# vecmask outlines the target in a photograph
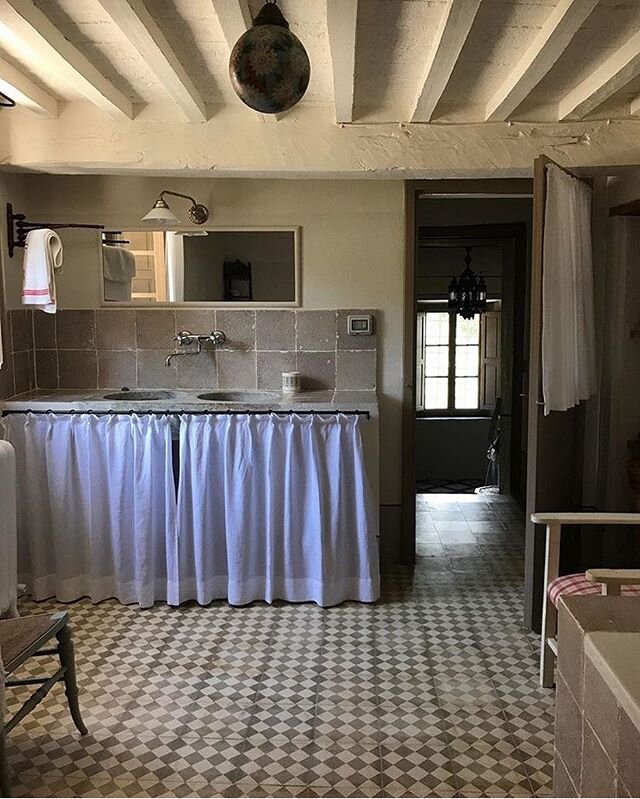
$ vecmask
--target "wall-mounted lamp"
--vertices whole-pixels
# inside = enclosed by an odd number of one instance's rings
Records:
[[[194,198],[187,195],[168,190],[164,190],[160,194],[152,208],[146,215],[142,217],[142,221],[149,222],[154,222],[161,225],[171,225],[180,224],[178,217],[173,213],[164,199],[164,195],[170,195],[189,200],[191,202],[191,206],[188,211],[189,220],[194,224],[201,225],[205,223],[209,217],[209,209],[204,205],[197,203]]]

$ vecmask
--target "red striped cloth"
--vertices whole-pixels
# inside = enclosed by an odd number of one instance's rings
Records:
[[[587,580],[584,573],[579,574],[575,574],[560,576],[550,583],[548,590],[548,595],[551,602],[557,607],[558,601],[561,595],[602,595],[602,584]],[[621,591],[622,595],[640,595],[640,585],[623,585]]]

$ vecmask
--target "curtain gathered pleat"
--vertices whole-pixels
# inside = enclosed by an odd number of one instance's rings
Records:
[[[180,422],[180,473],[178,499],[178,573],[171,582],[170,600],[174,605],[192,598],[202,604],[222,597],[239,606],[255,600],[312,601],[327,607],[347,600],[374,601],[379,596],[379,575],[376,531],[364,463],[360,416],[293,415],[284,418],[274,415],[182,416]]]
[[[546,200],[543,247],[542,336],[542,378],[545,416],[552,411],[566,411],[596,393],[594,304],[591,225],[591,208],[592,192],[589,186],[550,163],[547,168]]]
[[[166,597],[167,556],[175,546],[175,493],[172,469],[170,419],[148,415],[43,415],[10,415],[3,420],[4,435],[15,447],[18,473],[17,488],[18,558],[20,577],[37,601],[51,596],[66,602],[88,595],[94,603],[113,596],[124,603],[137,603],[144,608]]]

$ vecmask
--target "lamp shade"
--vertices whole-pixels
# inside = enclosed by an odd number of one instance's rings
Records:
[[[289,25],[274,1],[265,4],[255,19],[252,27],[239,38],[232,51],[229,66],[230,77],[233,88],[243,102],[255,111],[267,114],[273,114],[285,111],[297,104],[306,92],[310,78],[310,62],[305,49],[300,41],[289,29]]]
[[[166,202],[161,198],[159,198],[149,212],[142,217],[142,221],[147,222],[153,222],[160,225],[171,225],[180,224],[180,220],[178,218],[170,209]]]

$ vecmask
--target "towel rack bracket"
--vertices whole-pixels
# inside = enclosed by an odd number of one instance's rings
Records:
[[[25,214],[18,213],[14,213],[12,204],[8,201],[7,206],[7,227],[8,249],[9,257],[13,257],[16,248],[25,246],[27,234],[32,230],[45,228],[50,229],[73,228],[96,229],[104,229],[105,225],[97,224],[63,223],[33,222],[28,221]]]

